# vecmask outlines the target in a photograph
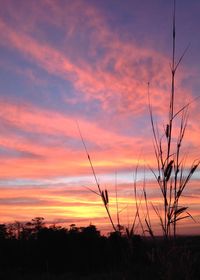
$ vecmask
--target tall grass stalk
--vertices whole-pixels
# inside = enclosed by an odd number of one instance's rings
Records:
[[[118,232],[118,230],[114,223],[114,222],[109,209],[109,198],[108,191],[107,189],[103,190],[102,190],[97,178],[96,173],[94,169],[92,161],[88,151],[84,140],[78,123],[77,121],[77,126],[81,140],[83,144],[88,160],[94,177],[97,188],[97,191],[94,191],[90,189],[91,191],[100,196],[103,202],[103,204],[107,213],[108,217],[113,229],[116,232]]]
[[[128,238],[131,238],[135,233],[136,224],[137,220],[142,230],[143,236],[145,232],[143,225],[142,220],[140,216],[140,208],[142,199],[142,195],[139,200],[138,202],[137,185],[137,179],[138,165],[136,166],[134,182],[134,198],[135,202],[136,210],[134,214],[133,220],[131,228],[122,226],[120,220],[120,214],[124,209],[119,210],[118,192],[117,183],[117,173],[115,173],[115,189],[116,211],[116,223],[115,223],[110,211],[109,206],[109,194],[107,189],[103,190],[102,189],[98,181],[96,173],[89,153],[82,135],[78,122],[77,121],[77,126],[80,137],[90,165],[97,189],[95,190],[94,190],[90,188],[86,188],[88,189],[95,194],[101,197],[102,200],[110,222],[114,231],[120,235],[122,234],[122,230],[126,230],[124,232]]]
[[[173,21],[172,44],[172,59],[170,67],[171,67],[171,91],[168,112],[168,121],[165,127],[164,133],[159,132],[154,120],[152,107],[150,99],[150,87],[148,82],[148,94],[150,118],[154,142],[154,149],[157,166],[157,171],[152,170],[161,191],[163,199],[164,217],[160,212],[158,208],[154,206],[153,207],[160,220],[163,233],[167,238],[172,235],[176,238],[177,230],[177,222],[183,219],[185,219],[192,216],[187,211],[187,207],[179,205],[179,201],[185,188],[188,184],[192,176],[199,165],[200,161],[198,159],[192,163],[188,172],[185,163],[184,155],[182,152],[182,146],[188,119],[188,108],[191,102],[182,107],[182,108],[175,113],[175,81],[176,73],[183,58],[188,48],[188,46],[176,63],[175,55],[176,57],[176,0],[173,1]],[[174,125],[178,118],[180,122],[178,135],[176,135]]]

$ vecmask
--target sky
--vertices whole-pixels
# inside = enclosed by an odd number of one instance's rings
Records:
[[[166,122],[170,91],[170,66],[172,47],[172,15],[173,5],[172,1],[158,0],[56,0],[30,1],[20,0],[0,0],[0,187],[0,222],[26,221],[40,215],[49,223],[86,225],[93,223],[101,229],[111,230],[101,198],[87,188],[97,189],[78,129],[77,122],[91,158],[100,186],[109,190],[111,213],[116,221],[115,189],[117,185],[120,214],[124,224],[129,224],[133,220],[135,203],[133,193],[134,171],[139,161],[139,170],[136,178],[139,197],[145,176],[149,204],[159,205],[161,201],[160,191],[149,168],[155,168],[155,158],[153,150],[152,133],[148,108],[147,84],[150,83],[150,95],[154,115],[160,130]],[[176,77],[176,93],[175,106],[177,110],[200,95],[199,91],[200,85],[200,38],[199,34],[200,18],[200,1],[177,0],[176,29],[176,62],[189,44],[189,48],[178,70]],[[200,233],[200,178],[198,169],[186,190],[181,203],[187,206],[197,222],[182,220],[179,227],[181,233]],[[194,160],[200,157],[200,113],[199,109],[200,103],[197,98],[189,107],[189,118],[184,143],[189,165]],[[150,210],[155,229],[159,230],[159,222],[153,210]]]

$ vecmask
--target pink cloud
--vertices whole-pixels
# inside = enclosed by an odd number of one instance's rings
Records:
[[[4,132],[0,137],[0,145],[6,149],[17,151],[22,153],[22,155],[15,156],[11,158],[3,158],[0,160],[4,162],[1,172],[1,176],[6,177],[10,175],[15,176],[56,176],[64,174],[76,174],[84,172],[90,172],[89,164],[81,140],[76,123],[76,121],[73,117],[56,112],[39,109],[29,104],[17,104],[1,100],[0,104],[2,128],[4,128]],[[142,139],[138,137],[128,137],[118,133],[110,131],[86,120],[80,118],[79,123],[85,142],[88,146],[95,167],[100,172],[107,170],[112,170],[116,168],[124,168],[129,167],[137,163],[138,150],[140,142],[140,149],[142,149]],[[15,130],[10,130],[9,126],[23,132],[35,134],[35,137],[28,138],[22,134],[13,132]],[[77,147],[71,146],[69,140],[79,143]],[[27,156],[23,158],[23,152]]]
[[[166,108],[166,102],[169,88],[169,79],[168,58],[150,49],[139,47],[133,42],[125,42],[121,41],[117,34],[112,33],[104,22],[103,16],[95,9],[79,3],[80,13],[83,13],[83,7],[86,20],[84,27],[86,32],[91,26],[96,31],[91,33],[91,43],[90,48],[91,56],[95,56],[97,60],[95,64],[88,64],[83,57],[77,56],[75,63],[70,56],[70,51],[74,46],[74,42],[70,47],[70,43],[65,52],[59,50],[46,43],[37,41],[34,37],[22,28],[21,22],[16,30],[1,20],[0,24],[0,28],[3,38],[2,43],[8,46],[16,49],[27,58],[50,73],[71,81],[75,88],[83,94],[85,98],[96,99],[100,101],[105,110],[111,110],[111,103],[115,110],[125,112],[128,108],[132,114],[137,114],[145,111],[147,100],[147,82],[152,80],[152,97],[154,106],[157,108],[162,106],[162,110]],[[99,59],[96,53],[98,45],[106,47],[106,52]],[[68,27],[71,24],[80,27],[80,22],[74,22],[67,19]],[[59,8],[49,2],[56,10],[55,15],[57,19]],[[78,51],[75,46],[74,52]],[[72,5],[71,9],[76,8]],[[111,64],[111,70],[108,69]]]
[[[6,149],[10,149],[16,151],[21,152],[21,157],[20,155],[10,158],[1,158],[2,164],[1,176],[6,177],[10,175],[19,177],[22,176],[34,177],[51,176],[62,176],[62,174],[77,174],[90,173],[89,163],[85,153],[74,117],[55,112],[37,108],[28,104],[17,104],[2,100],[0,101],[2,129],[4,126],[4,131],[0,137],[0,145]],[[117,169],[129,169],[137,164],[138,159],[145,160],[145,164],[149,164],[153,167],[155,163],[151,141],[144,141],[143,137],[135,136],[125,136],[119,132],[117,133],[83,119],[79,119],[79,123],[84,139],[97,172],[112,172]],[[199,129],[194,130],[189,127],[189,131],[186,135],[186,148],[185,152],[187,152],[190,142],[197,147],[199,143],[196,132]],[[24,132],[36,135],[31,138],[18,134],[10,130],[9,126]],[[192,158],[196,160],[196,149],[193,155],[194,146],[190,147],[190,157],[188,157],[188,164],[192,162]],[[71,146],[69,140],[80,144],[75,147]],[[23,157],[23,153],[28,156]]]

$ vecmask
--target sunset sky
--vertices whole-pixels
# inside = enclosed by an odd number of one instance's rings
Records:
[[[90,188],[96,191],[96,186],[77,127],[78,123],[86,145],[90,154],[97,176],[102,188],[107,188],[111,197],[111,211],[115,217],[115,184],[118,186],[119,207],[122,211],[123,223],[127,224],[131,222],[134,210],[133,185],[135,165],[140,161],[140,167],[137,178],[139,195],[145,173],[147,193],[150,203],[159,204],[161,200],[160,191],[148,166],[154,167],[155,163],[149,114],[148,110],[147,83],[150,82],[150,91],[154,115],[161,128],[165,124],[170,91],[170,67],[172,43],[172,1],[160,0],[40,0],[0,0],[0,176],[0,223],[29,220],[36,216],[43,216],[48,223],[61,223],[67,226],[73,223],[80,225],[96,224],[100,229],[107,228],[111,230],[100,198],[86,188]],[[177,0],[177,16],[176,20],[177,38],[176,61],[190,43],[189,49],[178,71],[176,78],[176,110],[200,95],[200,81],[200,1]],[[200,233],[200,178],[198,169],[185,192],[181,203],[187,206],[197,223],[188,220],[180,223],[181,232]],[[195,159],[200,158],[200,99],[189,107],[189,119],[184,143],[189,165]],[[152,210],[152,219],[158,227],[155,215]]]

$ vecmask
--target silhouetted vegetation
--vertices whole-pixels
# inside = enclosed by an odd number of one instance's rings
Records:
[[[46,227],[42,217],[37,217],[26,223],[16,222],[8,225],[0,224],[0,279],[199,279],[200,275],[200,237],[183,237],[176,240],[167,241],[162,238],[157,238],[154,240],[150,238],[143,238],[138,235],[134,235],[128,238],[115,232],[110,233],[108,236],[102,236],[94,225],[90,225],[86,227],[76,227],[75,223],[68,228],[54,225]]]

